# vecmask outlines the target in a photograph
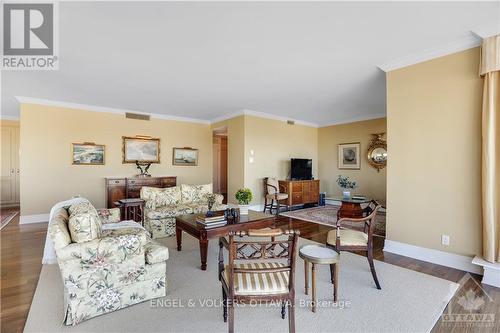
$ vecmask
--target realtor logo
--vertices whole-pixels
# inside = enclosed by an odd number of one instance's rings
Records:
[[[3,13],[3,48],[2,69],[21,70],[47,70],[58,69],[57,44],[57,3],[4,3],[2,7]]]

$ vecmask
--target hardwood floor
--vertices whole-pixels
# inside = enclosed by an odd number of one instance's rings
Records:
[[[1,231],[1,284],[0,291],[1,309],[0,313],[1,321],[0,332],[22,332],[38,280],[41,268],[41,262],[47,225],[43,223],[23,225],[19,225],[19,216],[16,216],[12,222]],[[468,289],[473,291],[478,302],[485,301],[479,310],[471,310],[472,314],[494,314],[494,322],[487,326],[481,326],[477,323],[463,322],[454,323],[446,322],[441,319],[437,322],[432,331],[433,333],[456,332],[500,332],[500,289],[488,286],[483,286],[475,281],[480,281],[480,276],[471,275],[473,279],[467,281],[447,307],[444,313],[450,313],[462,314],[467,313],[458,302],[459,297],[465,296]],[[466,276],[466,272],[405,257],[383,252],[383,239],[376,237],[375,246],[375,259],[409,269],[456,282]],[[330,227],[297,220],[286,217],[280,217],[278,224],[301,230],[301,237],[324,243]],[[384,286],[382,281],[382,288],[390,288],[390,286]]]

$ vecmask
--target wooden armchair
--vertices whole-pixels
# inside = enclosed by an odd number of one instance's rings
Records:
[[[264,180],[264,188],[265,202],[263,212],[265,213],[268,208],[271,215],[273,209],[276,209],[276,215],[279,215],[280,209],[281,207],[285,207],[290,211],[290,207],[288,203],[288,193],[280,193],[279,183],[276,178],[272,178],[266,177]],[[284,204],[281,202],[283,201],[287,202]]]
[[[336,224],[336,228],[328,233],[327,240],[327,245],[334,248],[337,252],[344,251],[366,251],[371,272],[377,289],[381,289],[376,273],[373,261],[373,235],[376,221],[375,220],[377,212],[381,207],[376,200],[372,200],[368,206],[364,210],[364,218],[339,218]],[[332,280],[333,278],[333,271],[332,273]]]
[[[234,304],[257,301],[263,302],[280,301],[282,305],[281,312],[282,319],[285,319],[286,307],[288,305],[289,332],[295,332],[295,314],[294,310],[295,296],[294,284],[295,278],[296,249],[299,232],[294,230],[268,229],[254,230],[234,232],[230,233],[228,238],[219,238],[219,278],[222,284],[223,304],[223,318],[225,323],[229,316],[228,329],[230,333],[234,332]],[[224,266],[223,247],[229,251],[229,259],[228,264]],[[246,236],[253,237],[253,240],[235,240],[235,236],[241,237]],[[241,262],[252,259],[252,262],[244,264]],[[264,280],[268,283],[258,283]],[[288,236],[285,240],[281,236]]]

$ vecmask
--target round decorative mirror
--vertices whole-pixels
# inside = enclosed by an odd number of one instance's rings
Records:
[[[374,136],[367,151],[367,158],[370,165],[380,171],[380,169],[385,168],[387,164],[387,146],[386,141],[381,138],[386,133],[380,133],[378,134],[371,134]]]

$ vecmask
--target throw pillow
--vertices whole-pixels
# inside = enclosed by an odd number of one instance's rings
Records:
[[[110,209],[99,209],[98,211],[98,215],[102,224],[111,223],[115,223],[120,222],[121,218],[121,213],[119,208],[112,208]]]
[[[210,184],[200,185],[187,185],[183,184],[181,185],[182,201],[183,204],[198,203],[207,203],[206,195],[213,192],[213,187],[211,183]]]
[[[70,232],[71,238],[73,242],[80,243],[90,241],[99,238],[101,234],[101,222],[97,214],[90,213],[78,213],[72,214],[69,218],[68,227]]]

